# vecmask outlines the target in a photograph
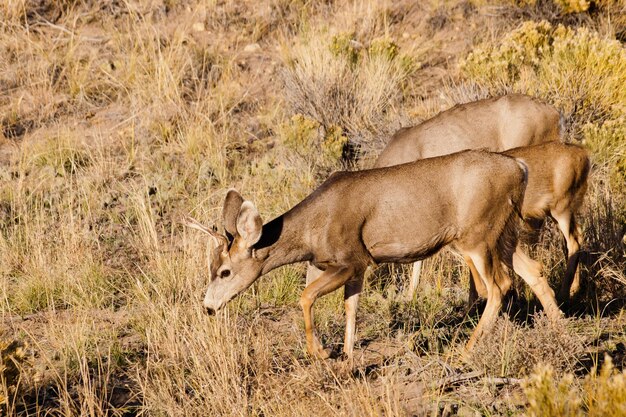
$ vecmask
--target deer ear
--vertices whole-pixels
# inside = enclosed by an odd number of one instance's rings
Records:
[[[262,228],[262,220],[255,206],[249,201],[244,201],[240,209],[237,219],[237,232],[245,241],[247,247],[251,247],[258,242],[261,236]]]
[[[229,189],[226,196],[224,203],[223,210],[223,221],[224,227],[229,236],[229,239],[233,240],[232,239],[237,233],[237,218],[244,200],[240,194],[234,189]]]

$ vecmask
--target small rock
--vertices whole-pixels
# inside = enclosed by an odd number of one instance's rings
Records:
[[[205,31],[205,27],[204,23],[201,22],[197,22],[192,25],[192,30],[195,32],[201,32]]]
[[[260,45],[257,43],[253,43],[246,45],[244,48],[244,52],[251,53],[260,51],[261,49]]]
[[[403,32],[402,34],[402,38],[404,39],[408,39],[410,36],[411,35],[407,32]]]

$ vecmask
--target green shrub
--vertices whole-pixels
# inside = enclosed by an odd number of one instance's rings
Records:
[[[547,98],[573,119],[574,126],[578,135],[581,126],[589,122],[596,123],[620,117],[626,109],[626,60],[626,51],[617,40],[607,39],[586,28],[567,28],[561,25],[553,26],[546,21],[538,22],[526,22],[505,36],[495,44],[487,43],[480,46],[461,62],[461,71],[467,79],[487,88],[490,94],[497,94],[511,90]]]
[[[614,195],[626,196],[626,117],[621,117],[615,120],[609,120],[601,125],[592,123],[588,123],[583,127],[584,143],[593,153],[596,164],[605,164],[608,168],[610,185]]]
[[[392,39],[385,37],[373,39],[368,49],[369,55],[375,57],[381,57],[384,59],[391,61],[397,57],[399,53],[399,47]]]
[[[355,33],[351,32],[352,33],[342,33],[332,37],[329,47],[330,51],[337,57],[343,57],[352,65],[356,65],[360,58],[359,43],[355,41]]]
[[[560,15],[587,12],[591,6],[591,2],[588,0],[555,0],[551,1],[549,0],[538,2],[538,0],[507,0],[481,1],[475,0],[472,2],[478,5],[490,4],[494,4],[508,6],[513,6],[523,8],[541,9],[542,6],[553,10]]]
[[[283,127],[283,136],[284,144],[306,159],[312,160],[318,164],[331,167],[336,166],[342,156],[344,148],[348,141],[341,128],[336,125],[331,125],[325,128],[317,121],[301,114],[295,114]]]

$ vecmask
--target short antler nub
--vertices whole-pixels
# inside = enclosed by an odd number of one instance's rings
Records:
[[[180,223],[187,227],[188,227],[204,232],[204,233],[212,235],[213,231],[205,226],[193,218],[185,215],[181,218]]]

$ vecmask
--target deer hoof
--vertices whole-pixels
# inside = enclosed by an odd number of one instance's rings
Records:
[[[309,354],[314,358],[323,360],[329,358],[332,352],[332,350],[328,348],[325,348],[320,344],[309,350]]]
[[[329,358],[332,352],[333,351],[329,348],[319,348],[314,355],[317,359],[321,359],[324,360]]]

